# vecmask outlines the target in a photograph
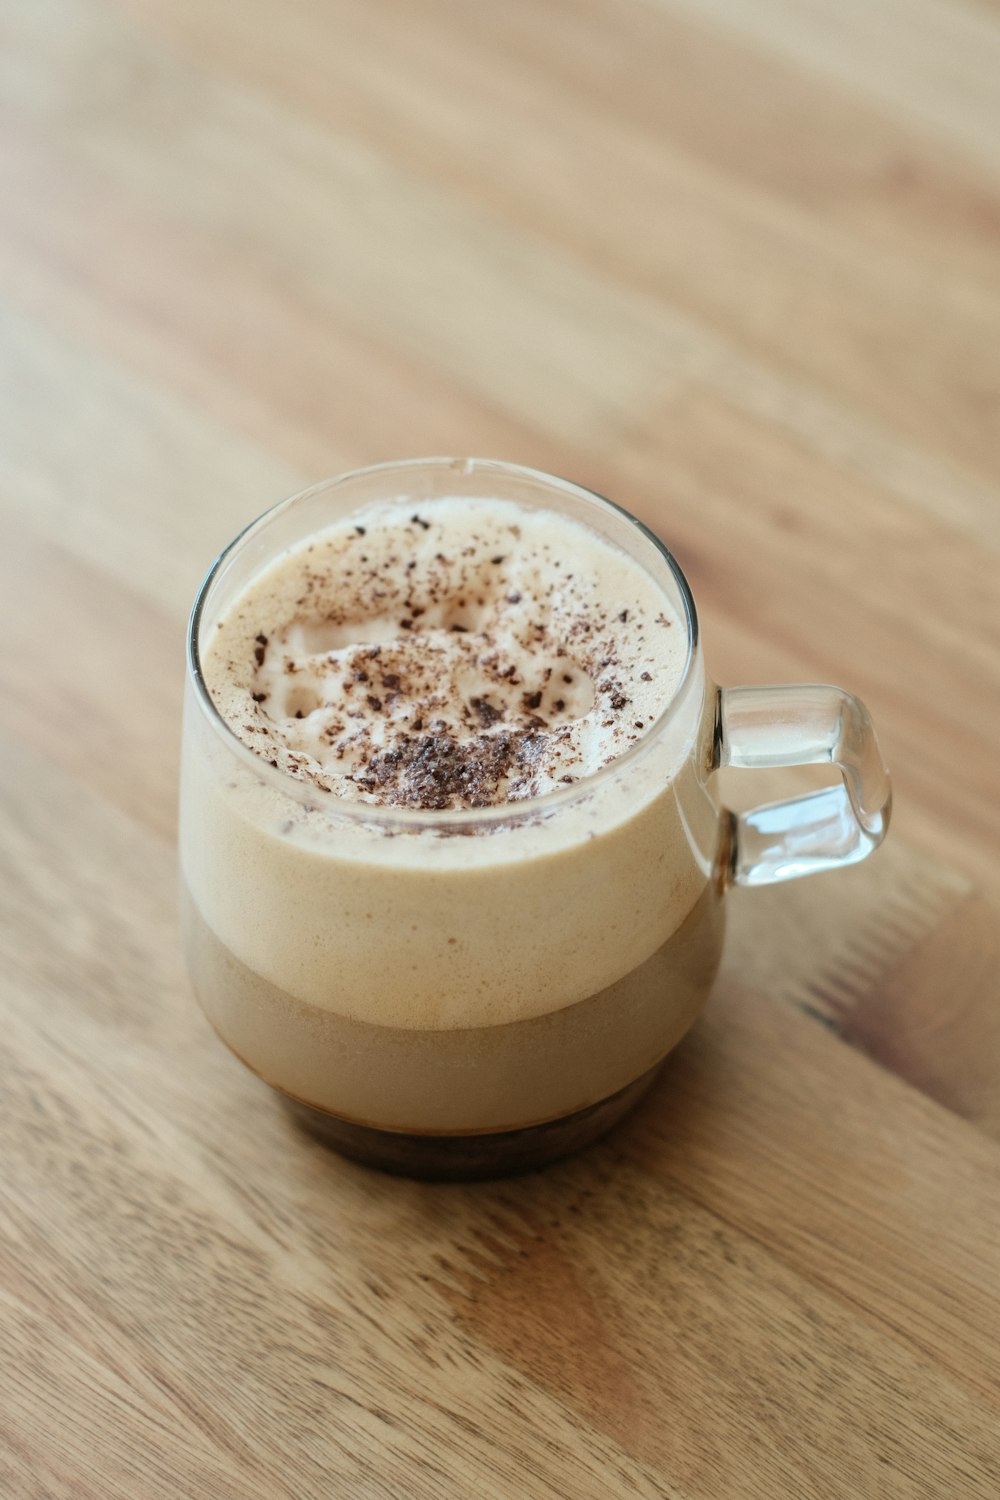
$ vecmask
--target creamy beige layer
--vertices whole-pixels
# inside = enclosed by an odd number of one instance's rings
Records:
[[[612,984],[650,958],[681,924],[703,890],[717,856],[720,816],[693,748],[672,780],[667,751],[545,817],[471,836],[382,832],[379,827],[339,820],[324,809],[310,811],[250,774],[235,770],[209,726],[197,724],[193,708],[183,768],[181,859],[185,879],[204,918],[226,948],[251,970],[304,1003],[377,1025],[432,1029],[505,1024],[569,1006]]]
[[[664,593],[640,564],[578,523],[546,513],[523,524],[521,543],[547,559],[496,544],[514,592],[543,594],[554,572],[580,574],[576,594],[550,597],[550,618],[578,619],[584,603],[613,630],[617,646],[660,656],[622,661],[620,675],[627,694],[649,693],[648,708],[671,702],[667,721],[579,785],[560,785],[533,809],[517,802],[486,810],[496,819],[456,830],[394,823],[392,808],[372,808],[274,768],[221,732],[189,685],[182,775],[181,864],[194,904],[223,947],[263,982],[302,1004],[357,1023],[431,1033],[510,1026],[573,1007],[651,961],[694,909],[715,866],[722,826],[708,768],[714,710],[698,655],[678,683],[686,648],[681,624],[651,634]],[[203,660],[221,662],[219,636],[240,655],[239,640],[252,653],[259,616],[254,600],[286,607],[296,559],[311,555],[299,537],[278,567],[272,559],[204,613],[199,634]],[[454,504],[440,530],[416,528],[437,549],[483,527]],[[241,692],[256,680],[245,672]],[[497,506],[481,502],[488,518]]]
[[[562,1117],[605,1099],[651,1069],[689,1029],[711,987],[721,954],[723,927],[721,884],[715,880],[706,884],[687,917],[667,941],[632,972],[579,1002],[512,1024],[439,1030],[375,1025],[340,1014],[335,970],[328,977],[327,1003],[323,1007],[303,1003],[242,963],[215,935],[186,891],[184,897],[185,942],[196,990],[206,1014],[228,1045],[270,1084],[299,1099],[358,1123],[394,1131],[459,1133],[510,1130]]]

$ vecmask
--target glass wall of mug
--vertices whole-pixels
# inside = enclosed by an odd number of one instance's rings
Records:
[[[600,1135],[639,1097],[665,1056],[693,1022],[710,989],[721,954],[728,825],[711,783],[716,698],[705,679],[693,602],[684,577],[664,547],[625,512],[578,486],[503,464],[424,461],[346,475],[276,507],[238,537],[209,574],[192,615],[182,769],[181,854],[185,942],[193,983],[205,1013],[227,1045],[280,1094],[300,1119],[344,1152],[383,1167],[429,1175],[475,1176],[539,1165]],[[594,774],[542,797],[484,808],[434,811],[351,802],[290,778],[251,752],[220,719],[201,679],[201,653],[218,621],[252,578],[283,551],[356,511],[400,495],[417,503],[451,495],[503,500],[568,515],[630,554],[655,581],[687,641],[680,686],[663,714],[624,754]]]

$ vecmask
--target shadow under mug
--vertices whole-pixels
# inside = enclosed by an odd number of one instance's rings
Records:
[[[536,471],[494,461],[429,459],[356,470],[285,501],[252,523],[220,556],[202,586],[191,617],[183,742],[180,845],[185,949],[194,986],[208,1019],[233,1051],[278,1092],[297,1119],[346,1155],[388,1170],[426,1177],[474,1178],[535,1168],[593,1141],[634,1105],[705,1003],[722,953],[725,891],[732,885],[757,886],[852,864],[876,849],[888,827],[891,790],[867,710],[851,693],[825,684],[719,688],[705,674],[694,597],[680,567],[660,540],[626,511],[590,491]],[[590,776],[541,797],[479,809],[432,811],[323,798],[251,752],[219,716],[202,675],[202,656],[216,625],[257,574],[290,546],[374,503],[400,499],[422,505],[444,497],[509,501],[579,521],[631,556],[653,581],[686,638],[680,684],[663,713],[621,756]],[[818,764],[839,769],[838,784],[738,815],[722,806],[715,773],[722,767],[769,768]]]

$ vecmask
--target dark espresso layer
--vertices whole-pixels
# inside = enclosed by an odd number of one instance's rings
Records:
[[[681,925],[647,961],[612,985],[578,1003],[531,1019],[493,1026],[440,1030],[373,1025],[336,1014],[333,978],[330,1009],[302,1003],[246,967],[218,940],[185,892],[184,925],[189,964],[201,1004],[212,1024],[234,1052],[266,1081],[296,1099],[341,1118],[376,1129],[418,1134],[466,1134],[518,1130],[588,1109],[624,1089],[655,1066],[689,1028],[708,994],[721,955],[723,920],[720,889],[711,882]]]
[[[399,1175],[435,1180],[468,1181],[533,1171],[586,1147],[611,1129],[640,1099],[656,1077],[659,1064],[642,1077],[601,1102],[557,1119],[515,1130],[464,1135],[420,1134],[382,1130],[356,1124],[283,1095],[283,1101],[296,1123],[340,1153],[367,1165]]]

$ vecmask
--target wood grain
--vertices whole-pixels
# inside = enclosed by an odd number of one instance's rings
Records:
[[[470,5],[458,1],[0,0],[0,963],[0,1201],[0,1492],[13,1500],[243,1500],[658,1497],[924,1497],[987,1500],[1000,1493],[1000,869],[996,755],[1000,705],[1000,21],[985,0],[640,0]],[[187,989],[175,935],[175,772],[185,611],[211,556],[247,518],[302,483],[359,463],[431,452],[478,452],[535,464],[599,488],[646,518],[677,552],[697,589],[709,664],[721,681],[831,679],[861,692],[873,709],[896,780],[895,826],[878,858],[844,874],[733,897],[724,969],[707,1012],[638,1113],[585,1157],[516,1183],[444,1188],[394,1181],[350,1166],[293,1132],[266,1094],[213,1040]],[[725,784],[734,805],[785,793],[795,777],[741,774]]]

